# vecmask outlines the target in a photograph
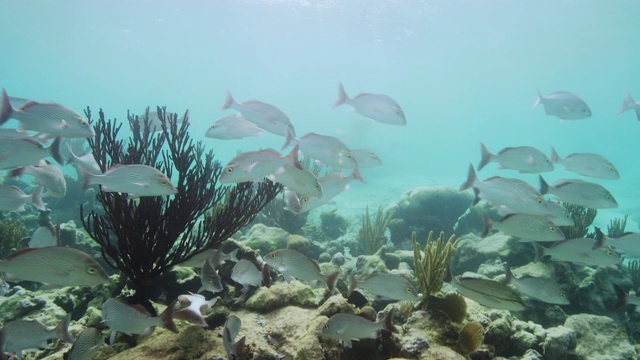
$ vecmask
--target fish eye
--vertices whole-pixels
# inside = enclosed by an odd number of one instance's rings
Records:
[[[612,256],[614,253],[614,251],[610,250],[609,250],[605,253],[609,256]]]
[[[83,127],[87,127],[89,125],[87,121],[86,120],[82,120],[81,119],[80,124]]]
[[[411,287],[407,287],[406,289],[405,287],[405,291],[408,293],[414,293],[413,289]]]
[[[328,324],[326,324],[323,326],[323,330],[324,328],[325,330],[329,328]]]
[[[566,213],[565,216],[565,218],[570,218],[570,213]]]
[[[549,226],[549,230],[552,232],[555,232],[557,230],[556,227],[552,226],[550,228]]]
[[[160,182],[161,184],[165,185],[169,183],[170,182],[166,179],[161,179]]]
[[[233,172],[233,167],[229,166],[225,168],[224,171],[227,171],[225,172],[229,173]]]
[[[606,198],[606,199],[611,200],[612,198],[612,196],[611,195],[607,195]]]
[[[544,203],[544,199],[542,198],[537,198],[536,201],[538,204],[542,204]]]
[[[276,254],[271,254],[271,256],[270,254],[271,258],[276,258]]]
[[[566,295],[565,294],[561,294],[560,295],[562,298],[566,298]]]
[[[94,266],[89,266],[86,271],[87,271],[88,274],[93,275],[97,273],[98,271],[98,269]]]
[[[309,201],[309,197],[308,196],[304,196],[301,198],[300,199],[301,202],[305,202]]]

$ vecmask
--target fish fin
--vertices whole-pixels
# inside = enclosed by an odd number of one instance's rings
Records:
[[[616,294],[616,298],[617,298],[614,306],[615,308],[619,308],[627,304],[628,302],[628,293],[625,291],[618,285],[614,283],[613,286]]]
[[[347,348],[352,348],[352,343],[351,339],[345,339],[344,341],[343,339],[344,346],[349,347]]]
[[[113,345],[113,343],[114,343],[117,332],[118,331],[112,330],[111,329],[111,333],[109,339],[109,345]]]
[[[505,282],[508,283],[512,282],[514,278],[514,276],[507,262],[503,262],[503,265],[505,273]]]
[[[56,326],[55,330],[59,339],[62,341],[72,344],[76,341],[72,338],[68,331],[68,328],[71,317],[71,313],[68,313],[62,321]]]
[[[64,165],[64,160],[61,155],[60,148],[62,140],[62,137],[59,136],[55,138],[55,139],[49,148],[51,155],[56,161],[59,165]]]
[[[549,191],[549,184],[545,181],[541,175],[539,175],[540,189],[540,193],[543,195],[547,194]]]
[[[328,275],[326,281],[328,287],[331,292],[335,289],[335,285],[340,274],[340,272],[339,270]]]
[[[469,164],[468,174],[467,176],[467,180],[460,186],[459,191],[463,191],[469,188],[471,188],[476,180],[476,173],[474,169],[472,164]]]
[[[608,238],[600,229],[599,227],[594,227],[595,231],[595,238],[596,240],[593,246],[592,245],[592,250],[596,250],[602,248],[605,244],[605,242]]]
[[[635,102],[626,88],[624,90],[624,98],[623,103],[619,110],[616,113],[616,115],[619,115],[635,106]]]
[[[637,115],[637,120],[640,121],[640,107],[636,107],[635,109],[636,117]]]
[[[238,358],[241,355],[245,346],[246,340],[246,336],[244,336],[230,346],[232,347],[232,351]]]
[[[487,236],[491,229],[493,221],[489,218],[489,216],[485,214],[483,216],[483,232],[482,230],[481,238],[483,238]]]
[[[271,271],[271,266],[270,266],[266,263],[265,263],[262,268],[261,272],[262,278],[262,282],[265,287],[270,288],[272,284]]]
[[[238,262],[237,253],[238,255],[239,248],[236,248],[236,249],[232,251],[228,254],[227,253],[228,259],[226,260],[233,262]]]
[[[397,333],[399,332],[397,328],[393,325],[393,314],[394,312],[392,308],[383,318],[381,321],[383,326],[383,330],[389,331],[390,332]]]
[[[10,103],[10,101],[5,89],[3,87],[2,98],[2,105],[0,109],[0,126],[4,124],[6,121],[10,119],[12,114],[14,110]]]
[[[536,159],[531,156],[529,156],[526,161],[526,162],[528,165],[532,165],[532,166],[536,164]],[[529,172],[527,171],[522,171],[525,172]]]
[[[532,110],[534,109],[543,102],[543,98],[538,89],[537,94],[537,98],[534,104],[533,105]]]
[[[358,168],[356,167],[357,168],[353,169],[351,176],[355,177],[353,178],[361,182],[366,184],[367,183],[366,181],[361,175]],[[345,191],[349,190],[350,187],[347,183],[345,186]]]
[[[297,168],[302,170],[304,169],[300,162],[298,157],[299,151],[299,144],[296,144],[292,150],[285,156],[291,160],[291,164]]]
[[[170,304],[169,304],[165,310],[159,315],[162,321],[162,326],[168,330],[173,332],[175,333],[179,333],[179,331],[176,326],[173,320],[174,313],[177,302],[177,300],[175,300]]]
[[[555,149],[552,145],[551,147],[551,159],[550,159],[552,164],[559,163],[557,162],[561,159],[560,158]]]
[[[351,100],[347,95],[341,82],[339,84],[339,92],[337,101],[334,103],[333,108],[335,108],[345,103],[347,103]]]
[[[285,142],[282,147],[281,150],[283,150],[288,147],[292,144],[297,142],[298,141],[295,137],[294,132],[292,126],[294,125],[288,124],[291,126],[287,126],[286,134],[286,138]]]
[[[151,185],[147,182],[133,182],[134,185],[146,188],[150,186]]]
[[[535,254],[534,260],[535,262],[539,262],[545,255],[545,249],[547,248],[542,247],[542,246],[535,242],[531,242],[534,248]]]
[[[33,206],[42,211],[46,211],[46,205],[42,200],[42,195],[43,187],[41,186],[37,186],[33,191],[31,195],[31,201]]]
[[[188,307],[175,312],[173,317],[175,319],[184,320],[201,327],[206,327],[208,326],[204,318],[200,312]]]
[[[227,91],[225,101],[222,107],[222,110],[224,110],[228,109],[232,107],[236,104],[236,102],[229,91]]]
[[[245,173],[250,173],[255,167],[258,163],[259,162],[254,162],[248,165],[249,166],[244,167],[242,171]]]
[[[6,176],[8,178],[18,177],[21,176],[24,172],[26,168],[24,167],[19,167],[10,171]],[[1,159],[1,155],[0,157]]]
[[[489,152],[489,151],[481,141],[480,145],[481,153],[481,160],[477,168],[478,170],[479,171],[490,162],[493,155],[493,154]]]
[[[350,285],[348,289],[347,297],[348,299],[356,288],[357,288],[358,282],[355,276],[352,276],[350,279]]]

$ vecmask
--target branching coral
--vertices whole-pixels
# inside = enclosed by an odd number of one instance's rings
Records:
[[[617,238],[621,236],[625,233],[626,223],[627,225],[628,214],[621,218],[617,218],[610,220],[610,222],[607,228],[607,233],[609,237],[613,238]]]
[[[4,220],[0,220],[0,230],[1,248],[0,255],[3,257],[13,251],[20,247],[26,247],[26,241],[20,246],[21,242],[29,236],[27,229],[24,225],[16,221]]]
[[[364,254],[371,255],[377,252],[387,241],[387,236],[386,238],[385,233],[394,212],[391,210],[384,211],[381,206],[378,209],[374,220],[372,223],[367,206],[365,210],[365,214],[363,216],[362,226],[359,232],[360,244]]]
[[[443,283],[443,279],[457,244],[456,235],[452,235],[445,241],[445,233],[441,231],[437,239],[433,240],[433,231],[431,231],[428,236],[424,250],[424,255],[420,249],[420,245],[417,241],[415,231],[412,235],[412,239],[414,252],[414,262],[416,282],[426,304],[431,295],[437,292],[441,289]]]
[[[271,182],[265,182],[260,184],[242,183],[233,187],[218,186],[217,182],[223,166],[215,159],[212,151],[206,151],[201,142],[194,142],[188,132],[188,118],[179,124],[176,114],[167,114],[164,108],[158,108],[158,116],[162,124],[162,131],[151,132],[148,126],[140,126],[137,116],[129,114],[128,119],[132,129],[132,136],[126,141],[118,137],[122,124],[106,119],[101,109],[94,125],[97,136],[90,143],[95,159],[104,172],[114,164],[142,164],[152,166],[164,173],[177,185],[178,193],[170,197],[145,197],[135,200],[129,200],[125,194],[98,191],[97,198],[104,208],[104,215],[92,211],[86,218],[81,206],[81,217],[85,228],[90,235],[101,247],[103,257],[109,265],[122,271],[129,279],[139,301],[143,301],[152,295],[152,289],[159,286],[157,278],[173,266],[227,239],[241,227],[249,223],[262,208],[277,195],[281,187]],[[91,114],[88,108],[85,115],[91,120]]]
[[[627,271],[629,274],[631,278],[633,286],[633,288],[636,292],[639,291],[640,287],[640,260],[634,259],[635,260],[630,260],[627,264]]]
[[[597,214],[597,210],[584,207],[565,202],[561,205],[567,209],[574,222],[574,226],[561,226],[560,228],[567,239],[577,238],[581,238],[586,236],[588,232],[588,228],[593,222]]]

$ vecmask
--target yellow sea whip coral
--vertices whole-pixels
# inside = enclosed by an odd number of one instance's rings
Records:
[[[426,304],[429,298],[429,296],[437,292],[441,289],[445,272],[457,245],[457,241],[455,234],[450,236],[445,242],[445,233],[441,231],[437,239],[433,240],[433,231],[430,231],[424,250],[424,255],[420,249],[420,245],[417,241],[415,231],[412,235],[412,239],[414,251],[414,262],[416,282]]]

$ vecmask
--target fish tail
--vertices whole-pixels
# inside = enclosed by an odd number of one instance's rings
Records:
[[[340,274],[340,272],[339,270],[327,275],[326,282],[328,287],[331,292],[333,292],[335,285]]]
[[[350,100],[345,91],[343,86],[341,82],[339,84],[339,95],[337,100],[334,104],[333,106],[334,108],[339,106],[345,103]]]
[[[236,102],[229,91],[227,91],[225,102],[222,107],[222,110],[225,110],[231,108]]]
[[[533,245],[535,253],[534,261],[537,262],[541,260],[545,255],[545,248],[535,242],[531,242],[532,246]]]
[[[292,144],[298,141],[297,140],[295,137],[295,135],[291,127],[287,127],[286,134],[286,139],[284,144],[281,149],[282,150],[283,150],[288,147]]]
[[[261,272],[263,285],[268,288],[272,285],[271,270],[271,266],[265,263],[262,268]]]
[[[532,110],[536,108],[539,104],[541,104],[543,100],[543,97],[540,93],[538,89],[537,94],[537,98],[534,104],[533,105]]]
[[[57,325],[55,329],[54,329],[59,339],[62,341],[73,344],[75,342],[73,338],[71,336],[68,331],[68,328],[71,317],[71,313],[68,313],[62,321]]]
[[[13,108],[10,103],[10,101],[5,89],[3,89],[2,98],[2,105],[0,111],[0,126],[4,124],[8,119],[10,119],[13,112]]]
[[[237,356],[238,357],[241,355],[245,346],[246,340],[246,336],[244,336],[231,345],[233,354]]]
[[[195,311],[189,307],[186,307],[174,313],[174,319],[185,320],[191,323],[201,327],[207,327],[207,324],[204,318],[198,310]]]
[[[547,194],[549,191],[549,184],[545,181],[541,175],[539,175],[540,189],[540,193],[543,195]]]
[[[478,171],[479,171],[486,165],[490,162],[493,155],[486,147],[481,141],[480,145],[481,151],[481,160],[478,166]]]
[[[45,211],[46,211],[46,204],[43,203],[42,196],[43,187],[41,186],[37,186],[33,191],[31,195],[31,201],[34,207],[35,207],[40,210]]]
[[[594,227],[595,231],[595,237],[596,241],[593,246],[591,250],[596,250],[603,247],[607,238],[607,236],[603,233],[599,227]]]
[[[489,217],[488,215],[484,214],[483,217],[483,230],[481,236],[483,238],[487,236],[490,231],[492,227],[492,221]]]
[[[234,262],[238,262],[237,253],[238,255],[239,248],[234,249],[236,250],[231,251],[228,255],[228,261]]]
[[[628,110],[635,107],[635,102],[633,98],[631,96],[627,89],[624,89],[624,98],[623,103],[621,107],[616,113],[616,115],[619,115]]]
[[[477,205],[480,201],[481,200],[479,196],[480,192],[478,189],[475,188],[473,189],[474,193],[474,198],[472,202],[471,206],[473,206]]]
[[[512,282],[514,277],[514,276],[507,262],[504,262],[503,265],[505,273],[505,282],[508,283]]]
[[[382,329],[390,332],[399,333],[398,329],[394,326],[393,321],[393,309],[391,309],[383,318],[381,321],[383,327]]]
[[[298,156],[299,148],[299,144],[296,144],[292,150],[287,154],[287,158],[291,159],[291,164],[297,168],[302,170],[304,168],[303,167],[299,161]]]
[[[55,138],[55,139],[49,148],[51,155],[60,165],[64,165],[64,161],[61,155],[60,148],[62,141],[62,137],[59,136]]]
[[[476,180],[476,173],[474,169],[472,164],[469,164],[468,174],[467,176],[467,180],[460,186],[459,191],[463,191],[467,189],[471,188]]]
[[[559,159],[560,158],[555,149],[552,145],[551,147],[551,163],[554,164],[558,163]]]
[[[177,300],[174,300],[159,316],[162,322],[162,326],[168,330],[171,331],[175,333],[179,333],[179,332],[173,320],[174,316],[174,313],[177,302]]]
[[[615,305],[614,303],[615,308],[619,308],[627,304],[628,302],[628,293],[625,291],[618,285],[614,283],[613,285],[616,295],[617,301],[616,299]]]
[[[19,167],[10,171],[7,175],[8,178],[18,177],[24,174],[25,168],[26,167]]]

